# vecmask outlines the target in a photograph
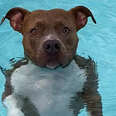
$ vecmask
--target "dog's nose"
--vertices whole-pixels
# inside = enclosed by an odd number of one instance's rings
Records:
[[[60,50],[60,44],[58,40],[47,40],[43,45],[44,51],[49,54],[53,55],[57,54]]]

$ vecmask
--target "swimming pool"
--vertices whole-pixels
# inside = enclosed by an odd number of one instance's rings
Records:
[[[93,24],[91,18],[88,22],[87,26],[81,30],[78,34],[79,38],[80,38],[79,47],[77,52],[82,56],[86,57],[91,56],[95,61],[97,63],[97,67],[99,76],[99,91],[102,97],[103,108],[103,112],[104,116],[116,116],[116,88],[115,84],[116,80],[115,76],[116,74],[115,70],[116,68],[116,54],[115,56],[116,46],[115,42],[116,40],[116,12],[115,8],[116,2],[115,0],[110,0],[110,2],[107,0],[97,1],[99,0],[61,0],[63,1],[57,0],[52,1],[48,0],[21,0],[23,1],[15,0],[16,1],[8,0],[3,0],[5,1],[0,1],[0,20],[4,16],[9,9],[16,6],[25,8],[30,10],[41,9],[63,8],[67,10],[75,6],[79,5],[83,5],[89,8],[90,8],[94,15],[97,22],[97,25]],[[4,67],[5,68],[10,68],[10,66],[9,59],[19,57],[23,57],[23,50],[21,40],[22,42],[22,35],[18,33],[13,31],[10,27],[8,21],[6,20],[3,25],[0,26],[0,66]],[[4,89],[4,86],[5,80],[3,75],[0,71],[0,97]],[[2,105],[0,100],[0,116],[6,116],[5,110]],[[86,114],[85,110],[82,110],[79,116],[85,116]]]

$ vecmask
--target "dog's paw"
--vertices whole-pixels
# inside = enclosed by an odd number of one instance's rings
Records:
[[[21,110],[21,106],[20,106],[18,97],[17,97],[13,95],[10,95],[4,99],[3,103],[7,110],[7,116],[24,116],[24,114]]]
[[[7,116],[24,116],[23,112],[18,109],[13,109],[9,111],[8,110]]]
[[[7,116],[24,116],[24,114],[21,110],[17,109],[13,109],[9,111],[8,110]]]

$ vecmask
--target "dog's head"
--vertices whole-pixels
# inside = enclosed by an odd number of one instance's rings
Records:
[[[66,11],[62,9],[42,10],[38,10],[31,12],[22,8],[13,8],[9,10],[5,17],[2,19],[2,23],[6,17],[10,22],[11,27],[16,31],[20,32],[23,36],[23,43],[25,54],[26,55],[31,59],[33,63],[37,64],[39,66],[51,68],[55,68],[59,66],[65,66],[70,63],[71,59],[72,60],[76,53],[76,49],[78,44],[78,38],[76,34],[76,32],[85,26],[87,22],[89,15],[92,19],[95,24],[96,22],[90,10],[87,8],[83,6],[79,6],[67,11]]]

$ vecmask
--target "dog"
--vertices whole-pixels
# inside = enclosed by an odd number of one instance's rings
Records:
[[[67,11],[62,9],[42,10],[37,10],[31,12],[25,9],[17,7],[11,9],[7,12],[6,16],[2,18],[1,25],[5,19],[8,19],[12,28],[17,31],[23,35],[23,41],[24,53],[25,57],[19,61],[13,64],[13,68],[9,70],[2,70],[6,78],[5,90],[2,97],[3,103],[7,109],[7,116],[75,116],[79,115],[81,109],[86,107],[89,116],[103,116],[102,110],[102,106],[101,97],[97,90],[98,86],[98,75],[97,75],[95,62],[90,58],[86,59],[76,54],[77,49],[79,40],[76,32],[77,32],[87,24],[88,17],[91,17],[94,23],[96,23],[95,19],[91,11],[87,8],[83,6],[78,6]]]

